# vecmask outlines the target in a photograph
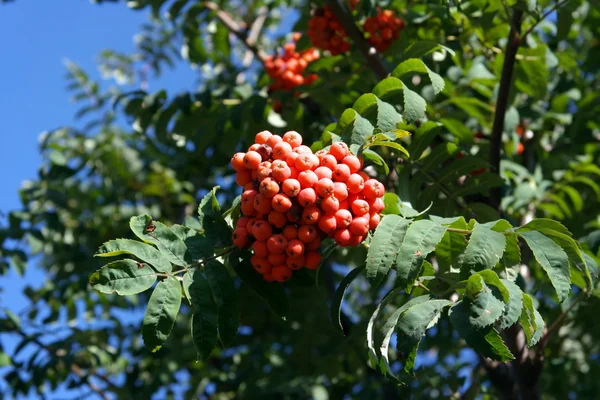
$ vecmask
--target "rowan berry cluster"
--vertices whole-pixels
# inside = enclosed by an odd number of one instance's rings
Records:
[[[344,29],[334,14],[327,5],[317,9],[308,22],[308,28],[307,33],[313,45],[323,50],[327,50],[333,55],[338,55],[347,51],[350,49],[350,42]]]
[[[396,39],[398,39],[400,33],[404,28],[404,21],[398,17],[396,15],[392,10],[380,10],[376,16],[367,18],[364,23],[363,29],[368,35],[368,39],[371,44],[377,51],[382,52],[386,51]]]
[[[320,57],[319,52],[312,48],[301,52],[297,52],[295,43],[299,38],[301,34],[295,33],[292,42],[285,44],[282,52],[273,56],[266,57],[264,65],[267,73],[274,82],[268,88],[273,91],[277,90],[290,91],[300,85],[309,85],[317,79],[317,74],[310,74],[304,75],[305,70],[310,63],[316,60]]]
[[[350,153],[346,144],[342,142],[333,143],[328,150],[321,150],[313,154],[310,148],[302,144],[302,138],[299,133],[292,131],[285,133],[283,137],[264,131],[257,134],[255,142],[246,153],[236,153],[230,162],[236,173],[236,183],[244,188],[241,200],[242,215],[233,233],[233,244],[240,248],[252,247],[254,254],[251,259],[252,266],[268,281],[284,282],[290,278],[293,271],[303,268],[317,269],[321,261],[319,250],[322,238],[331,237],[341,246],[356,246],[364,240],[369,230],[375,229],[380,221],[380,214],[384,207],[383,199],[384,187],[379,181],[369,178],[361,169],[363,164],[360,158]]]

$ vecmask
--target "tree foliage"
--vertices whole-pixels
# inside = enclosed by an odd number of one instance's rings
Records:
[[[48,393],[62,384],[105,398],[186,397],[292,398],[475,397],[488,393],[503,398],[593,398],[598,391],[598,327],[593,318],[600,294],[597,288],[600,234],[600,127],[595,117],[600,106],[597,41],[600,12],[593,1],[537,2],[482,0],[452,3],[361,0],[353,10],[343,1],[326,1],[353,43],[349,52],[334,56],[324,53],[306,69],[320,78],[293,91],[270,91],[264,65],[277,48],[291,40],[291,32],[307,33],[310,15],[324,2],[143,0],[119,4],[149,13],[149,23],[141,27],[134,54],[101,53],[100,67],[107,80],[97,82],[75,64],[67,64],[67,83],[80,107],[76,124],[45,133],[39,145],[44,158],[38,177],[21,187],[22,208],[11,212],[0,230],[0,272],[39,267],[46,273],[44,286],[24,289],[30,303],[17,315],[6,309],[0,313],[1,333],[19,338],[13,351],[0,349],[0,365],[6,366],[3,389],[13,396]],[[384,219],[363,244],[352,248],[327,247],[319,271],[299,271],[288,284],[267,283],[250,267],[248,252],[232,248],[231,230],[240,215],[239,194],[229,162],[234,153],[251,145],[257,131],[300,131],[314,152],[340,140],[364,158],[368,172],[386,183]],[[360,27],[366,18],[378,14],[378,7],[395,11],[404,21],[405,28],[385,53],[373,51]],[[150,69],[155,77],[169,67],[196,69],[199,78],[188,92],[169,93],[167,88],[148,93],[146,78],[138,72]],[[306,35],[296,43],[301,50],[311,47]]]

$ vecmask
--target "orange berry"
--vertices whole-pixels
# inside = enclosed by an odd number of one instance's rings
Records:
[[[232,239],[235,246],[239,248],[245,248],[249,246],[248,233],[246,229],[247,228],[241,228],[241,227],[235,229],[232,234]]]
[[[304,254],[304,249],[305,247],[303,242],[297,239],[292,239],[294,240],[289,241],[287,246],[286,249],[286,254],[290,257],[298,257]]]
[[[369,229],[371,230],[375,230],[378,225],[379,225],[381,218],[379,214],[373,214],[370,216],[369,225]]]
[[[261,155],[258,152],[254,151],[251,151],[247,152],[243,159],[244,165],[247,169],[256,169],[259,165],[261,163],[262,159]]]
[[[244,159],[245,153],[239,152],[232,157],[231,162],[232,168],[237,172],[245,170]]]
[[[347,155],[342,161],[343,164],[348,165],[349,168],[351,173],[355,173],[359,171],[361,168],[361,163],[358,157],[357,157],[353,155]]]
[[[349,195],[347,187],[345,183],[341,182],[334,182],[334,195],[337,199],[341,201],[345,200],[348,196]]]
[[[305,170],[307,171],[303,171],[298,174],[298,181],[300,182],[301,188],[312,188],[318,182],[319,178],[316,173],[310,170]]]
[[[331,180],[333,174],[332,170],[327,167],[321,166],[320,166],[316,168],[314,172],[320,180],[321,179],[326,178]]]
[[[312,242],[308,243],[305,244],[305,252],[312,251],[317,251],[319,248],[321,243],[321,239],[317,234],[317,237]]]
[[[268,222],[273,226],[277,228],[282,228],[286,225],[287,221],[287,218],[284,212],[272,211],[271,211],[268,216]]]
[[[258,212],[264,214],[268,214],[271,210],[272,208],[271,203],[271,199],[270,199],[266,197],[262,194],[258,194],[254,199],[254,209]]]
[[[274,148],[276,144],[277,144],[282,141],[282,140],[281,136],[275,135],[271,135],[267,140],[267,144],[272,148]]]
[[[286,254],[282,253],[283,254],[269,254],[268,257],[268,261],[273,265],[279,265],[286,264],[287,257]]]
[[[296,158],[294,167],[299,171],[304,171],[312,169],[313,165],[311,156],[315,156],[311,154],[301,154]]]
[[[336,219],[336,223],[337,227],[344,228],[345,228],[349,227],[353,219],[352,214],[346,209],[340,209],[334,214]]]
[[[287,246],[288,241],[287,240],[283,235],[279,234],[275,234],[270,237],[267,241],[267,245],[269,252],[276,254],[280,254],[284,252]]]
[[[289,179],[283,180],[282,189],[283,193],[290,197],[294,197],[298,195],[301,189],[301,185],[299,181],[295,179]]]
[[[365,181],[363,193],[367,199],[378,198],[384,196],[385,190],[383,186],[380,182],[375,179],[369,179]]]
[[[288,156],[292,151],[292,148],[290,144],[284,141],[277,143],[273,148],[273,158],[279,160],[286,160]]]
[[[356,173],[358,173],[358,175],[360,175],[362,177],[365,182],[370,179],[371,179],[364,171],[360,171]]]
[[[294,152],[298,153],[299,154],[313,154],[312,150],[308,146],[304,145],[301,145],[294,148]]]
[[[344,247],[348,246],[350,244],[351,236],[352,236],[351,232],[347,229],[343,228],[344,229],[337,229],[334,236],[335,241],[341,246]]]
[[[352,194],[356,194],[361,192],[364,187],[364,182],[363,178],[359,175],[355,173],[352,173],[346,182],[347,188],[348,186],[348,191]]]
[[[329,215],[324,215],[319,218],[318,225],[319,229],[325,233],[325,234],[329,235],[333,234],[336,229],[337,225],[336,218],[334,214],[327,214]]]
[[[252,245],[252,249],[253,249],[255,255],[259,257],[267,257],[269,253],[268,252],[266,241],[260,241],[256,240]]]
[[[368,216],[363,216],[355,218],[353,220],[348,228],[353,235],[360,236],[366,235],[369,229],[370,220],[370,216],[366,215]]]
[[[369,213],[369,205],[366,200],[362,200],[358,199],[360,200],[355,200],[351,205],[351,207],[352,211],[355,216],[361,216]]]
[[[277,266],[272,268],[271,273],[271,275],[275,281],[283,283],[284,282],[290,279],[292,275],[292,270],[285,265],[280,265],[282,266]]]
[[[518,143],[517,148],[517,154],[520,155],[524,152],[524,147],[523,143]]]
[[[345,164],[341,163],[335,166],[333,170],[333,179],[340,182],[346,182],[350,176],[351,174],[349,166]]]
[[[298,203],[303,207],[308,207],[312,206],[316,203],[317,199],[317,195],[314,189],[310,188],[305,188],[300,191],[297,197]]]
[[[305,243],[310,243],[314,241],[317,237],[318,234],[317,231],[313,225],[303,225],[298,229],[297,233],[298,239]]]
[[[302,220],[305,224],[312,225],[317,224],[320,217],[321,216],[321,212],[319,208],[315,206],[311,206],[304,208],[304,209],[302,213]]]
[[[294,148],[295,148],[301,145],[302,145],[302,137],[298,132],[294,131],[288,131],[290,132],[286,132],[283,136],[283,141],[289,143],[293,149]]]
[[[269,199],[274,197],[278,192],[279,194],[279,189],[280,189],[278,184],[275,180],[270,178],[266,178],[260,183],[259,188],[260,193]]]
[[[286,225],[283,229],[282,235],[289,241],[298,238],[299,233],[299,229],[294,225]],[[316,236],[316,231],[315,234]]]
[[[315,185],[315,190],[318,195],[322,197],[328,197],[333,195],[334,191],[334,184],[332,180],[327,178],[321,178]]]
[[[304,255],[300,255],[302,256],[294,257],[287,257],[286,263],[289,268],[293,270],[297,270],[302,268],[303,267],[305,263],[305,259]]]
[[[339,209],[340,202],[337,198],[333,196],[330,196],[323,199],[320,206],[323,211],[328,214],[332,214],[338,211]]]
[[[267,221],[259,220],[254,223],[252,230],[252,235],[259,241],[265,241],[273,234],[271,223],[270,225]]]
[[[273,163],[272,168],[272,176],[276,181],[281,182],[285,181],[286,179],[290,178],[291,174],[291,170],[284,161],[278,160]]]
[[[378,213],[382,212],[385,207],[385,204],[382,198],[378,198],[374,199],[367,199],[367,203],[369,204],[370,213]]]
[[[256,151],[260,148],[260,144],[256,143],[252,144],[248,149],[248,151]]]
[[[251,257],[251,263],[257,272],[261,273],[262,274],[267,274],[271,272],[272,270],[272,264],[268,262],[270,261],[266,258],[259,257],[255,255]]]
[[[333,170],[337,164],[337,160],[334,156],[330,154],[325,154],[321,159],[321,163],[320,165],[328,168],[331,170]]]
[[[347,156],[349,152],[348,147],[344,142],[334,142],[330,147],[330,154],[334,156],[338,162],[340,162]]]
[[[236,178],[235,180],[237,185],[241,186],[245,186],[247,184],[252,182],[252,172],[249,170],[246,170],[242,171],[238,171],[236,174]]]
[[[284,194],[279,193],[274,196],[271,201],[272,208],[276,211],[281,212],[279,213],[284,213],[289,210],[292,206],[292,202],[289,197]]]
[[[295,169],[295,163],[296,159],[300,156],[300,154],[294,151],[292,151],[285,160],[288,165],[290,168],[294,167]]]
[[[356,246],[358,245],[364,240],[365,236],[362,236],[352,235],[350,239],[349,245],[352,246]]]
[[[321,263],[321,255],[317,252],[312,251],[314,252],[307,252],[305,255],[305,267],[308,269],[314,270],[318,269]]]
[[[240,217],[238,221],[236,227],[239,228],[244,228],[247,226],[248,222],[251,219],[248,217],[243,216],[245,217]]]
[[[256,134],[255,138],[255,142],[259,144],[266,144],[268,139],[273,135],[272,133],[266,130],[264,131],[262,131]]]

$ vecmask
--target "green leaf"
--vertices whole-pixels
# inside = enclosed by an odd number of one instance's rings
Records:
[[[332,302],[330,309],[330,317],[331,321],[336,329],[340,330],[343,334],[344,332],[340,317],[343,298],[347,289],[354,280],[361,274],[364,269],[364,265],[356,268],[351,271],[343,278],[335,292],[333,297]]]
[[[220,187],[216,186],[201,200],[198,208],[199,222],[204,234],[213,244],[215,248],[221,248],[229,246],[232,244],[231,234],[232,230],[227,223],[221,213],[219,204],[216,195],[216,190]]]
[[[386,175],[390,173],[389,167],[385,161],[380,155],[375,152],[368,149],[365,149],[362,153],[363,158],[367,159],[371,161],[375,164],[383,167]]]
[[[351,129],[348,137],[347,133],[349,132],[345,132],[344,136],[349,138],[348,143],[353,144],[364,145],[366,138],[372,135],[375,128],[371,124],[368,119],[364,118],[360,115],[356,115],[356,117],[351,126]]]
[[[426,108],[426,101],[417,93],[409,89],[405,86],[403,91],[404,93],[404,114],[407,121],[411,123],[424,117]]]
[[[465,296],[468,300],[464,303],[469,305],[469,321],[470,325],[478,329],[485,328],[492,325],[501,317],[504,310],[504,303],[498,298],[494,294],[490,288],[485,284],[483,279],[480,274],[474,274],[468,279],[466,287]]]
[[[501,280],[509,293],[509,298],[506,304],[504,312],[500,320],[500,329],[506,329],[518,322],[523,310],[523,294],[520,288],[514,283],[505,279]]]
[[[420,220],[411,224],[406,231],[402,243],[395,261],[397,266],[397,281],[399,285],[404,287],[413,282],[420,272],[423,262],[429,253],[431,253],[443,237],[448,227],[440,225],[430,220]]]
[[[467,305],[464,301],[460,301],[450,308],[449,313],[450,320],[459,334],[473,350],[488,358],[504,362],[511,361],[514,357],[508,348],[507,348],[498,332],[491,326],[481,330],[475,329],[470,325],[469,318],[469,309]]]
[[[441,124],[431,121],[427,121],[418,128],[410,146],[408,150],[411,155],[413,160],[419,160],[424,152],[431,143],[434,137],[439,134],[439,130],[441,126]]]
[[[436,259],[437,259],[440,271],[457,273],[460,271],[459,264],[459,258],[464,252],[467,246],[468,241],[466,240],[465,235],[460,234],[447,231],[438,245],[435,250]],[[464,216],[448,225],[449,228],[467,230],[467,225],[466,221]]]
[[[406,74],[411,73],[420,73],[427,74],[430,80],[434,90],[435,94],[440,93],[444,88],[444,79],[438,74],[430,70],[427,66],[421,59],[412,58],[404,61],[395,68],[392,72],[392,76],[400,78]]]
[[[541,218],[537,218],[517,229],[518,232],[523,231],[536,231],[542,229],[549,229],[566,235],[571,236],[571,234],[567,228],[559,222],[551,219]]]
[[[209,357],[217,343],[218,321],[218,311],[207,279],[203,276],[198,268],[194,273],[188,272],[186,274],[185,283],[189,283],[188,287],[183,289],[189,294],[194,311],[192,316],[191,327],[192,338],[197,351],[198,360],[205,360]]]
[[[380,99],[385,97],[389,95],[395,94],[404,90],[404,85],[400,79],[393,77],[388,77],[377,84],[373,90],[373,93]]]
[[[472,271],[480,271],[486,269],[492,269],[499,261],[503,254],[506,244],[506,240],[503,234],[495,231],[484,225],[476,224],[471,235],[462,261],[461,272],[465,277]]]
[[[165,225],[157,221],[153,221],[151,217],[147,215],[141,215],[130,218],[130,225],[131,229],[136,236],[147,243],[155,244],[162,255],[166,258],[173,264],[181,266],[188,266],[192,261],[191,255],[187,251],[187,247],[183,241]]]
[[[537,344],[542,337],[544,331],[545,325],[543,318],[537,309],[534,309],[534,314],[536,326],[536,329],[531,339],[531,344],[529,345],[533,346]]]
[[[488,285],[496,288],[500,294],[504,303],[508,302],[510,297],[510,293],[502,281],[498,276],[493,270],[483,270],[477,274],[482,277],[484,282]]]
[[[411,373],[414,368],[414,363],[416,355],[421,338],[425,335],[425,331],[437,323],[441,312],[444,307],[448,306],[451,302],[447,300],[428,300],[428,301],[416,304],[410,307],[403,312],[397,324],[396,332],[398,336],[397,343],[397,350],[404,355],[404,369],[407,373]]]
[[[174,276],[170,276],[157,284],[149,300],[145,313],[142,325],[142,336],[145,346],[152,352],[158,351],[166,341],[174,325],[181,303],[181,286],[178,280]]]
[[[406,50],[403,56],[403,58],[407,59],[412,58],[420,58],[435,51],[443,49],[449,52],[453,57],[456,53],[451,49],[438,43],[434,41],[428,40],[421,40],[423,41],[418,41],[410,45]]]
[[[168,259],[165,257],[155,248],[145,243],[128,239],[116,239],[104,243],[99,249],[94,256],[97,257],[111,257],[126,254],[130,254],[151,265],[159,272],[170,272],[172,267]]]
[[[106,265],[92,274],[89,281],[92,287],[101,293],[110,294],[114,292],[121,296],[136,294],[144,291],[152,287],[157,277],[156,272],[146,264],[135,262],[137,261],[127,259],[113,262]]]
[[[369,357],[372,363],[373,367],[379,366],[379,360],[377,352],[375,348],[374,333],[375,323],[381,311],[397,294],[404,289],[400,287],[396,287],[390,291],[383,297],[381,301],[377,306],[370,318],[367,327],[367,344],[369,352]]]
[[[377,127],[383,131],[396,131],[398,123],[402,122],[402,115],[398,113],[394,106],[377,98],[377,105],[378,109],[377,118]]]
[[[519,234],[531,249],[536,260],[546,272],[557,293],[558,297],[561,302],[567,297],[570,291],[570,285],[569,260],[563,249],[559,246],[551,239],[539,232],[535,231],[520,231]]]
[[[523,308],[520,316],[519,321],[523,329],[526,339],[527,345],[530,347],[536,344],[532,342],[533,337],[537,329],[537,325],[535,317],[535,309],[531,297],[527,294],[523,293]]]
[[[409,153],[408,152],[403,146],[398,143],[390,141],[374,141],[376,142],[372,142],[365,145],[364,148],[367,148],[377,146],[387,147],[392,148],[399,151],[404,154],[408,157],[410,157]]]
[[[409,300],[404,304],[390,316],[384,325],[383,329],[384,337],[380,349],[381,359],[379,365],[382,373],[391,375],[391,376],[395,377],[395,375],[391,369],[389,363],[389,345],[392,334],[393,334],[398,321],[403,312],[413,306],[429,301],[432,298],[428,295],[424,295],[422,296],[416,297]]]
[[[211,260],[204,266],[204,271],[217,306],[218,314],[218,331],[220,340],[224,347],[231,345],[235,339],[240,323],[240,308],[239,297],[232,278],[227,269],[223,264],[215,260]]]
[[[288,300],[282,285],[266,282],[261,275],[256,272],[250,263],[248,259],[244,258],[240,263],[238,256],[230,257],[232,267],[238,276],[249,288],[266,302],[272,312],[281,319],[286,320],[289,307]]]
[[[409,221],[397,215],[391,214],[383,217],[379,225],[376,229],[367,254],[366,267],[366,276],[370,283],[375,287],[380,286],[383,282],[392,266],[395,262],[398,250],[402,243],[409,224]]]

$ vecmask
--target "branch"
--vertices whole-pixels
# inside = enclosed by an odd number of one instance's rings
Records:
[[[268,14],[268,9],[265,7],[263,7],[258,10],[258,15],[250,27],[250,31],[247,38],[247,43],[252,46],[256,46],[259,37],[262,30]],[[253,57],[253,52],[249,49],[244,56],[243,61],[243,65],[247,67],[251,64]]]
[[[558,2],[551,8],[546,12],[528,29],[524,32],[520,39],[520,43],[522,44],[525,39],[541,22],[551,14],[556,11],[560,8],[567,4],[569,0],[567,0],[560,2],[561,1]]]
[[[327,0],[327,3],[338,20],[341,24],[348,35],[352,40],[359,51],[365,59],[370,68],[380,80],[386,78],[390,72],[381,57],[372,47],[357,27],[350,11],[338,0]]]
[[[210,1],[205,1],[203,5],[210,10],[214,12],[219,20],[224,24],[226,28],[238,38],[246,47],[250,51],[262,62],[264,62],[267,56],[264,52],[257,47],[256,44],[251,41],[242,24],[236,21],[228,12],[221,9],[218,4]]]
[[[496,109],[490,142],[491,142],[489,157],[489,162],[497,173],[500,173],[500,162],[502,146],[502,136],[504,128],[504,120],[508,105],[508,101],[511,87],[515,61],[517,52],[521,41],[520,37],[521,27],[523,20],[523,10],[514,9],[508,41],[506,48],[504,61],[500,83],[500,88],[496,104]],[[489,205],[499,210],[501,199],[501,187],[490,189]]]
[[[561,325],[568,315],[575,307],[585,296],[586,291],[582,291],[578,296],[566,310],[559,315],[559,316],[548,329],[540,341],[537,348],[537,354],[538,356],[543,352],[550,337],[559,329]]]

